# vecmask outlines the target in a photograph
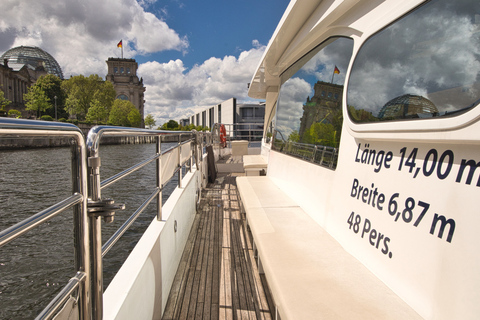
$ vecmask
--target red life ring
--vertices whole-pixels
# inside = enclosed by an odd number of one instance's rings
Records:
[[[225,148],[227,144],[226,143],[226,130],[224,125],[222,123],[220,126],[220,145],[224,148]]]

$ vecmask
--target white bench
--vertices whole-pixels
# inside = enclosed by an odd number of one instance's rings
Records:
[[[249,142],[245,140],[233,140],[235,141],[231,141],[232,152],[232,156],[238,156],[247,155],[248,153],[248,148]]]
[[[237,177],[237,186],[263,269],[279,315],[282,320],[293,319],[400,319],[422,319],[419,315],[355,258],[345,251],[342,246],[307,214],[267,176],[260,177]]]
[[[267,166],[267,162],[263,156],[261,155],[244,155],[243,158],[243,164],[244,170],[247,176],[259,176],[262,170],[266,172]]]

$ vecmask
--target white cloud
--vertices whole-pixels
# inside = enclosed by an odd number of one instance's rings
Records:
[[[133,57],[137,54],[142,54],[168,50],[186,51],[188,47],[188,41],[185,37],[181,37],[164,22],[151,13],[145,11],[137,1],[133,0],[84,0],[80,1],[74,0],[55,1],[45,0],[21,0],[12,2],[2,3],[2,9],[0,13],[0,37],[11,41],[0,43],[0,51],[5,51],[14,46],[23,45],[39,46],[54,56],[61,66],[66,77],[77,74],[89,74],[96,73],[104,77],[106,70],[105,61],[107,57],[118,57],[122,54],[116,45],[120,39],[123,39],[125,57]],[[150,0],[142,2],[144,5],[154,3]]]
[[[222,59],[212,57],[200,65],[196,65],[188,71],[181,60],[171,61],[167,63],[150,62],[139,65],[138,75],[142,77],[146,86],[145,99],[145,113],[155,116],[158,126],[171,119],[179,120],[205,108],[222,102],[233,97],[237,98],[238,102],[252,101],[247,95],[247,84],[251,79],[265,48],[259,46],[240,53],[239,58],[232,56],[226,56]]]
[[[119,40],[123,40],[124,57],[133,57],[168,50],[177,50],[186,53],[189,45],[187,38],[180,35],[168,26],[164,20],[147,11],[158,0],[65,0],[60,2],[48,0],[21,0],[4,2],[0,11],[0,53],[15,46],[24,45],[40,47],[52,55],[61,65],[65,78],[79,74],[97,74],[104,77],[108,68],[105,62],[108,57],[121,57],[121,50],[116,46]],[[234,97],[240,102],[252,101],[247,95],[247,84],[251,79],[265,48],[258,40],[253,40],[251,50],[241,52],[238,56],[213,57],[189,69],[179,60],[162,63],[153,61],[140,64],[137,75],[143,78],[146,89],[145,96],[145,114],[150,113],[155,116],[158,125],[172,118],[178,120],[204,108]],[[165,16],[169,14],[165,7],[157,14]],[[184,5],[179,1],[178,6]]]
[[[477,89],[480,72],[480,46],[478,40],[478,25],[474,21],[471,10],[471,2],[458,0],[454,2],[444,1],[447,5],[438,2],[432,2],[369,39],[363,46],[356,58],[352,71],[348,91],[348,104],[371,112],[376,116],[388,101],[406,94],[419,95],[432,101],[440,112],[458,110],[469,106],[478,99]]]
[[[303,79],[296,77],[294,77],[285,82],[282,86],[281,95],[279,99],[279,103],[277,113],[277,130],[281,131],[286,139],[292,131],[299,131],[300,123],[300,119],[303,114],[303,106],[306,102],[307,98],[313,96],[312,85]]]

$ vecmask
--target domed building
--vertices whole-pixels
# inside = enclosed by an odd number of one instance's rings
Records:
[[[6,111],[13,109],[21,111],[24,117],[30,117],[29,112],[25,111],[25,102],[23,98],[24,94],[28,92],[28,87],[35,83],[40,76],[48,74],[54,74],[63,80],[63,73],[58,63],[53,56],[40,48],[29,46],[19,46],[11,49],[2,54],[0,58],[0,88],[4,93],[5,98],[11,102]]]
[[[431,101],[424,97],[416,95],[406,94],[395,98],[386,103],[382,108],[379,113],[378,118],[384,120],[389,120],[411,118],[417,118],[424,114],[433,114],[438,113],[438,109]]]
[[[43,67],[47,73],[55,75],[61,79],[63,79],[63,74],[60,66],[53,56],[52,56],[47,52],[38,47],[24,46],[19,46],[8,50],[0,57],[0,61],[8,61],[8,66],[12,68],[17,71],[26,66],[33,70],[37,69],[39,67]]]

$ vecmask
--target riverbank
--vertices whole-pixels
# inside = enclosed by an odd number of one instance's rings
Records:
[[[24,137],[20,138],[12,137],[0,139],[0,150],[24,149],[27,148],[46,148],[67,147],[71,146],[70,138],[65,138],[49,136],[44,137]],[[101,138],[100,144],[109,145],[134,144],[141,144],[156,143],[156,136],[113,136],[105,137],[107,136]],[[94,125],[78,124],[77,127],[79,127],[85,137],[87,137],[88,133],[93,126]],[[177,142],[177,137],[165,135],[167,136],[162,137],[162,142]]]
[[[0,139],[0,150],[22,149],[31,148],[48,148],[67,147],[71,146],[71,142],[69,138],[49,137],[24,137],[20,138],[16,138]],[[156,137],[144,136],[137,137],[127,136],[125,137],[102,137],[100,144],[105,145],[137,144],[156,143]],[[168,136],[166,140],[171,140]],[[171,143],[175,141],[167,141]]]

